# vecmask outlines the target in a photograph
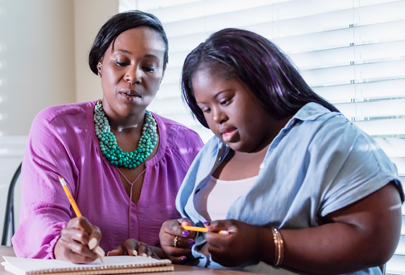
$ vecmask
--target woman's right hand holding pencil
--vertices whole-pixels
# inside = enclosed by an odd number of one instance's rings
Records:
[[[98,227],[93,225],[84,217],[77,217],[70,220],[66,227],[62,230],[61,235],[55,246],[54,251],[55,259],[69,261],[73,263],[82,263],[91,262],[97,259],[97,255],[94,250],[97,248],[101,239],[102,235]]]
[[[167,220],[162,226],[159,234],[161,246],[164,252],[173,263],[184,263],[187,261],[187,257],[191,252],[191,248],[195,243],[196,232],[184,230],[181,225],[189,226],[192,225],[192,221],[182,218],[184,219]]]

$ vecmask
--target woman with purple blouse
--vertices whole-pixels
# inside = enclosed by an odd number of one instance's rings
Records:
[[[168,41],[160,21],[153,15],[138,11],[131,11],[116,15],[103,25],[96,37],[89,56],[89,64],[92,71],[100,77],[103,93],[102,100],[46,108],[37,115],[32,125],[23,161],[22,172],[21,224],[12,240],[16,255],[20,257],[58,259],[79,263],[96,260],[95,248],[99,246],[111,255],[137,255],[164,257],[159,242],[159,230],[165,220],[181,218],[175,207],[175,197],[186,172],[203,144],[198,135],[188,128],[145,110],[158,92],[168,60]],[[64,178],[83,216],[76,217],[58,179],[59,175]]]

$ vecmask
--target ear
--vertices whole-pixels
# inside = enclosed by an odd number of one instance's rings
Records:
[[[100,78],[102,75],[102,60],[101,60],[97,63],[98,75]]]

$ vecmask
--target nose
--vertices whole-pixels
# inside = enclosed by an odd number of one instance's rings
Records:
[[[126,72],[124,76],[124,80],[128,82],[133,85],[134,85],[141,82],[141,70],[140,70],[135,66],[128,66],[128,70]]]
[[[212,107],[213,121],[216,123],[221,124],[225,122],[228,119],[226,113],[219,107],[214,107],[213,109]]]

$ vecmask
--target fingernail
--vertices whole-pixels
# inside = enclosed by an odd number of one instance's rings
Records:
[[[96,247],[95,251],[99,256],[104,257],[105,255],[105,253],[103,249],[99,246],[97,246],[97,249]]]
[[[185,237],[188,237],[189,235],[188,231],[182,231],[182,235]]]
[[[180,224],[183,225],[187,225],[185,226],[189,225],[189,222],[188,221],[184,221]]]
[[[107,254],[108,257],[110,252],[110,251],[108,251]]]
[[[194,240],[190,240],[189,243],[190,246],[192,246],[196,243],[195,242]]]
[[[133,252],[134,256],[138,256],[138,254],[136,250],[133,250]]]
[[[141,256],[143,257],[147,257],[147,254],[146,253],[142,253]]]
[[[96,247],[97,243],[97,239],[95,238],[93,238],[89,241],[88,246],[90,250],[92,250]]]
[[[181,261],[186,261],[188,259],[184,256],[182,256],[181,259]]]
[[[211,222],[209,221],[205,221],[203,224],[206,226],[210,226],[211,224]]]

